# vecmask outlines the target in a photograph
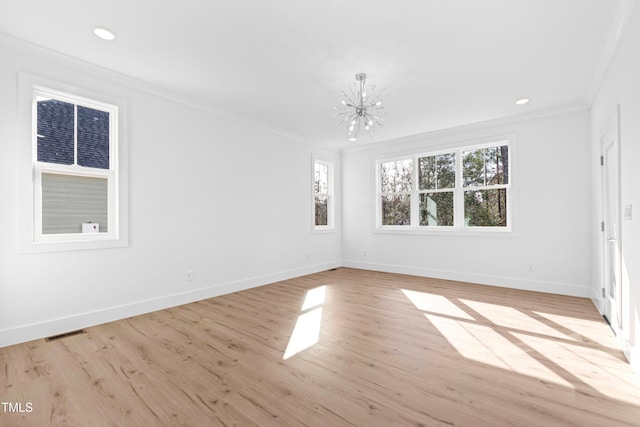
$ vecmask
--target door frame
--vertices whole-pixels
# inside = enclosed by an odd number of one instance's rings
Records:
[[[624,325],[624,299],[622,281],[622,247],[621,212],[621,191],[620,120],[620,107],[618,104],[614,117],[604,129],[600,137],[600,153],[602,196],[601,202],[602,222],[601,230],[602,242],[602,310],[614,333],[621,339]],[[609,160],[607,147],[614,144],[614,158]],[[613,198],[614,212],[609,212],[608,207],[609,198]],[[613,178],[612,194],[609,194],[609,182],[606,177]],[[614,296],[610,292],[612,275],[615,283]],[[607,168],[611,166],[615,168],[609,176]]]

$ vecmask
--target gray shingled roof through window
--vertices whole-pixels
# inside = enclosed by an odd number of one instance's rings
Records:
[[[37,155],[38,161],[52,163],[69,165],[74,164],[74,104],[57,100],[43,100],[37,102],[37,128],[38,138]],[[77,155],[77,164],[81,166],[105,169],[109,169],[109,113],[82,106],[77,106],[77,136],[78,140]]]

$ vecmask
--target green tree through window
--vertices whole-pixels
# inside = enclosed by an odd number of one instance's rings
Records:
[[[473,227],[508,229],[511,225],[509,217],[510,201],[510,148],[509,141],[492,145],[485,145],[478,147],[464,147],[445,152],[431,154],[408,156],[404,158],[378,162],[379,183],[377,188],[379,216],[378,227],[400,227],[404,229],[431,229],[440,228],[459,229]]]

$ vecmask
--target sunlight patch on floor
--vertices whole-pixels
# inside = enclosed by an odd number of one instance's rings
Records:
[[[326,285],[325,285],[312,289],[308,291],[301,310],[303,312],[312,308],[323,304],[325,300],[326,289]]]
[[[560,331],[545,324],[512,307],[469,300],[461,299],[459,301],[480,314],[485,318],[497,325],[518,330],[569,340],[574,340],[574,338],[565,334]]]
[[[304,350],[312,346],[318,342],[322,316],[322,307],[317,308],[312,310],[299,316],[282,359],[286,360]]]
[[[535,359],[524,350],[490,327],[471,322],[459,321],[434,315],[424,314],[428,319],[457,351],[462,356],[467,359],[514,372],[544,381],[572,388],[570,383]]]
[[[437,314],[451,316],[470,320],[474,320],[470,315],[455,305],[445,297],[440,295],[402,289],[401,290],[404,294],[419,310]]]
[[[568,316],[535,311],[536,314],[568,329],[575,333],[575,335],[579,341],[583,341],[583,337],[588,340],[616,350],[619,348],[612,333],[608,333],[609,326],[604,323],[601,319],[595,320],[578,319]]]
[[[626,363],[611,356],[607,357],[609,368],[602,366],[600,361],[604,354],[599,355],[598,364],[592,363],[585,355],[585,349],[576,344],[545,339],[524,334],[514,333],[516,337],[524,343],[537,351],[573,377],[572,383],[581,382],[601,394],[633,404],[638,404],[638,395],[628,395],[628,388],[619,387],[617,381],[611,381],[613,375],[619,379],[636,387],[640,386],[640,382],[631,374],[624,377],[619,375],[616,367],[623,368]]]
[[[298,317],[286,349],[282,358],[286,360],[312,346],[318,342],[319,338],[322,319],[322,306],[325,302],[326,286],[324,285],[308,291],[301,309],[302,313]]]

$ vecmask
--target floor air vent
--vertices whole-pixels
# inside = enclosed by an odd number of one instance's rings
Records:
[[[72,336],[86,333],[86,332],[83,328],[82,330],[78,330],[64,333],[57,335],[52,336],[45,338],[45,341],[48,342],[53,341]]]

